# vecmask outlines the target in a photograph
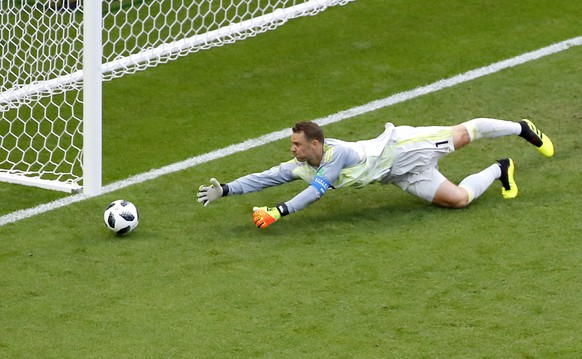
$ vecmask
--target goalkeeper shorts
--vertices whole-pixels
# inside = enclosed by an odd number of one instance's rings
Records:
[[[438,170],[438,161],[444,156],[455,151],[453,140],[452,127],[438,126],[419,127],[399,126],[393,130],[391,140],[396,143],[395,158],[390,174],[384,182],[389,182],[414,195],[427,201],[432,202],[438,188],[446,179]]]

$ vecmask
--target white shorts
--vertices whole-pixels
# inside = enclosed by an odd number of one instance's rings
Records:
[[[383,182],[391,183],[412,194],[427,201],[432,202],[438,188],[446,179],[438,170],[438,160],[448,154],[454,152],[454,148],[452,127],[435,126],[421,127],[399,126],[394,129],[391,139],[396,145],[394,162],[390,174]]]

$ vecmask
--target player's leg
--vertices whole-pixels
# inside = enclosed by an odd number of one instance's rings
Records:
[[[510,159],[503,159],[498,161],[494,164],[477,173],[473,174],[462,180],[458,186],[447,180],[441,183],[436,191],[432,202],[437,205],[444,207],[457,208],[462,208],[467,206],[474,200],[480,196],[492,185],[495,180],[499,179],[502,184],[502,194],[504,198],[513,198],[517,196],[518,192],[518,188],[515,182],[514,177],[515,163]]]
[[[547,157],[552,157],[554,153],[554,147],[552,142],[547,136],[537,129],[535,125],[530,120],[523,120],[519,122],[515,122],[489,118],[476,118],[453,127],[454,134],[455,148],[460,148],[474,140],[485,138],[494,138],[511,135],[518,135],[537,147],[542,154]]]
[[[454,208],[461,208],[465,207],[485,192],[496,179],[500,179],[503,185],[502,193],[505,198],[514,198],[517,194],[517,187],[513,178],[514,164],[510,159],[501,160],[485,169],[466,178],[458,186],[446,179],[437,169],[439,159],[449,153],[471,142],[472,138],[468,130],[469,126],[461,125],[449,127],[423,127],[413,128],[409,127],[396,129],[396,161],[393,165],[391,182],[408,192],[439,206]],[[483,124],[479,130],[484,130],[488,126],[497,128],[488,132],[493,133],[488,137],[496,137],[513,134],[518,131],[510,125],[521,126],[517,123],[507,121],[484,119],[484,121],[475,121]]]
[[[456,150],[466,145],[475,140],[486,138],[494,138],[512,135],[518,135],[521,133],[522,129],[521,125],[516,122],[487,118],[476,118],[453,127],[453,139]]]

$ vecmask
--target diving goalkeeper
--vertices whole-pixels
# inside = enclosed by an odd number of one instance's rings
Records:
[[[384,132],[377,138],[354,142],[325,138],[322,129],[314,122],[299,122],[292,128],[291,148],[294,158],[262,172],[247,175],[222,185],[214,178],[210,179],[210,184],[199,186],[198,202],[206,206],[222,197],[253,192],[301,179],[310,184],[305,189],[289,200],[271,207],[267,206],[255,207],[253,211],[253,219],[257,227],[263,229],[285,216],[305,208],[322,197],[328,190],[349,186],[362,187],[371,183],[393,184],[414,195],[438,206],[452,208],[463,208],[484,193],[496,180],[501,180],[501,195],[507,199],[517,197],[518,189],[514,179],[515,163],[511,158],[501,159],[479,172],[468,176],[456,185],[444,177],[438,170],[438,162],[440,158],[481,138],[493,138],[512,135],[519,135],[536,147],[546,157],[554,156],[554,147],[550,139],[527,120],[516,122],[487,118],[476,118],[455,126],[434,126],[424,127],[396,126],[386,122]]]

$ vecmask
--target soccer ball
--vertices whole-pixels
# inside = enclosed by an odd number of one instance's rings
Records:
[[[104,221],[107,228],[118,235],[122,235],[130,233],[138,226],[139,220],[139,214],[135,205],[129,201],[123,200],[116,200],[108,205],[104,213]]]

